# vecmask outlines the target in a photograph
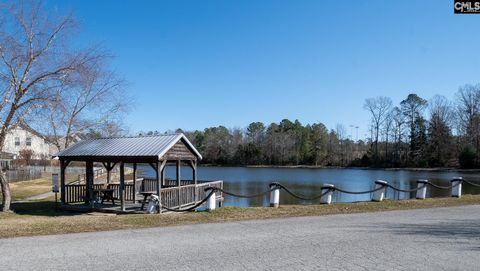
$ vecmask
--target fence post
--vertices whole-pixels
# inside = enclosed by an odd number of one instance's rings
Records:
[[[383,180],[376,180],[375,183],[375,189],[380,189],[378,190],[373,192],[372,199],[372,201],[382,202],[385,197],[387,185],[387,182]],[[384,187],[381,189],[379,188]]]
[[[324,184],[321,188],[321,193],[322,195],[320,199],[320,203],[329,204],[330,204],[332,200],[332,196],[334,189],[334,185],[332,184]]]
[[[462,193],[461,191],[462,189],[462,181],[463,181],[462,177],[456,177],[450,181],[452,186],[451,191],[451,195],[452,197],[456,197],[460,198]]]
[[[273,183],[269,185],[271,190],[272,190],[270,193],[270,207],[278,208],[279,206],[279,202],[280,190],[279,186]]]
[[[426,194],[427,188],[428,180],[420,179],[421,180],[417,180],[417,188],[419,188],[421,189],[417,190],[416,195],[416,199],[424,199],[426,198]],[[421,188],[419,187],[423,187]]]
[[[209,195],[208,199],[207,200],[207,211],[211,211],[216,209],[216,198],[215,191],[210,187],[209,187],[204,190],[208,191],[212,191]]]

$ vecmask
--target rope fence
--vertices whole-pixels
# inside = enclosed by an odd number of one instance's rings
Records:
[[[357,195],[362,194],[372,194],[372,201],[382,201],[385,197],[386,189],[389,188],[395,191],[409,193],[416,192],[416,199],[425,199],[427,187],[445,190],[451,190],[451,197],[461,197],[462,183],[475,187],[480,187],[480,184],[475,183],[465,180],[460,177],[456,177],[450,181],[452,185],[448,186],[443,186],[432,183],[427,180],[417,180],[417,188],[407,189],[399,188],[387,183],[386,181],[379,180],[375,182],[375,188],[364,191],[350,191],[339,188],[331,184],[324,184],[321,189],[321,194],[311,197],[309,197],[295,193],[283,185],[277,182],[273,182],[269,184],[270,189],[263,192],[250,195],[237,194],[217,187],[209,187],[205,189],[206,192],[210,191],[207,196],[195,205],[185,209],[174,209],[160,204],[159,208],[174,212],[182,212],[193,211],[206,203],[206,209],[209,211],[216,209],[216,200],[215,193],[218,192],[222,193],[228,196],[240,198],[251,198],[264,197],[270,194],[270,206],[278,208],[279,202],[280,189],[284,191],[291,196],[302,201],[315,201],[320,199],[320,203],[330,204],[332,200],[332,194],[336,191],[341,193]]]

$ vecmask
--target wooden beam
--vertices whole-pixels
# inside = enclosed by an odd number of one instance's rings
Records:
[[[158,162],[156,163],[149,163],[150,166],[156,171],[158,171]]]
[[[103,166],[109,171],[110,171],[114,168],[117,163],[113,162],[115,163],[109,162],[102,162]]]
[[[164,161],[161,161],[159,168],[161,172],[163,169],[164,169],[167,163],[167,160],[162,160]]]
[[[65,168],[69,165],[72,160],[64,160],[65,165],[64,166]]]
[[[120,185],[119,190],[121,206],[121,210],[124,211],[125,211],[125,201],[124,197],[125,187],[125,180],[124,167],[124,163],[122,162],[120,162]]]
[[[192,170],[195,169],[196,165],[196,160],[188,160],[188,167],[189,165]]]
[[[110,173],[113,168],[115,167],[116,163],[108,162],[102,162],[103,165],[107,171],[107,184],[109,184],[111,179],[111,173]]]

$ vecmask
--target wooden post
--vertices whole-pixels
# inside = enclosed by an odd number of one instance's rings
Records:
[[[108,162],[106,167],[105,167],[107,170],[107,184],[109,184],[111,179],[110,173],[111,169],[111,164],[112,163]]]
[[[94,206],[94,199],[93,184],[94,182],[93,177],[94,179],[93,173],[94,175],[93,168],[93,162],[91,161],[87,161],[86,164],[86,177],[85,175],[86,183],[86,188],[88,192],[88,197],[87,195],[86,203],[90,205],[91,208],[95,207]]]
[[[160,165],[158,161],[155,165],[156,165],[155,169],[156,175],[156,180],[157,180],[156,185],[158,200],[159,200],[158,207],[159,205],[158,212],[161,213],[162,211],[162,204],[161,191],[161,187],[160,172]]]
[[[133,189],[132,187],[133,195],[133,203],[135,203],[136,195],[136,178],[137,164],[135,163],[133,163]]]
[[[61,203],[64,204],[65,204],[65,197],[66,199],[65,192],[65,177],[66,161],[62,160],[60,160],[60,172],[61,190]]]
[[[166,185],[166,169],[164,166],[161,170],[161,181],[162,187],[165,187]]]
[[[180,173],[181,167],[181,162],[182,161],[178,160],[176,162],[176,170],[177,186],[178,190],[177,194],[178,196],[177,200],[179,209],[181,205],[180,196],[181,198],[181,193],[180,189],[181,185],[181,171]]]
[[[196,160],[192,160],[194,161],[191,161],[192,169],[193,170],[192,175],[195,187],[194,191],[194,201],[196,204],[198,196],[197,193],[197,167]]]
[[[122,162],[120,162],[120,185],[119,190],[121,206],[121,210],[124,211],[125,211],[125,201],[124,197],[125,187],[125,182],[124,167],[124,163]]]
[[[159,172],[161,180],[161,187],[164,187],[165,185],[165,171],[167,160],[162,160],[164,161],[160,161],[162,162],[158,164],[159,166]]]
[[[194,160],[192,162],[193,172],[193,176],[192,174],[193,180],[195,185],[197,185],[197,162],[198,161]]]

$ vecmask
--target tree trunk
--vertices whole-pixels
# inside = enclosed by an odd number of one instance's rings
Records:
[[[0,175],[0,184],[2,192],[2,206],[3,204],[2,211],[5,212],[10,211],[11,197],[10,189],[7,177],[5,171],[2,171]]]

